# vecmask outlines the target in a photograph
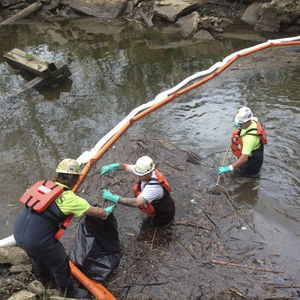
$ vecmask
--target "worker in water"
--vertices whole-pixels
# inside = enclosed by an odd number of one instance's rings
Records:
[[[266,134],[261,122],[259,122],[258,118],[254,117],[252,111],[247,107],[241,107],[238,111],[235,117],[235,127],[237,127],[233,132],[231,148],[232,146],[232,153],[238,158],[233,164],[226,166],[218,168],[218,174],[220,174],[238,169],[240,170],[241,175],[245,176],[249,176],[254,175],[258,173],[263,163],[264,144],[267,144]]]
[[[133,188],[135,197],[129,198],[121,197],[118,195],[113,194],[107,189],[102,190],[102,197],[107,200],[117,203],[132,207],[137,207],[149,217],[150,225],[157,228],[167,227],[173,220],[175,212],[175,204],[170,194],[171,190],[170,186],[165,176],[162,172],[155,168],[155,164],[151,158],[147,156],[142,156],[137,160],[135,165],[132,165],[120,163],[115,163],[103,166],[101,169],[101,176],[113,170],[122,170],[137,175],[138,181]]]
[[[14,237],[19,247],[23,248],[31,259],[35,270],[40,280],[44,283],[54,280],[57,287],[61,289],[65,296],[78,299],[87,297],[89,294],[85,289],[75,289],[72,284],[72,279],[69,264],[69,260],[63,246],[55,237],[55,233],[60,227],[63,221],[68,215],[72,214],[78,217],[85,215],[93,216],[97,218],[106,219],[111,214],[115,207],[114,205],[104,209],[99,207],[92,206],[84,199],[78,196],[72,191],[80,175],[80,165],[73,159],[64,159],[58,166],[56,170],[55,182],[51,181],[40,181],[26,191],[20,200],[24,205],[14,223]]]

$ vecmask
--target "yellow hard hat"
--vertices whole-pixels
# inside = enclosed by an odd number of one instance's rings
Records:
[[[151,172],[155,169],[155,165],[150,157],[146,156],[142,156],[144,157],[141,157],[137,160],[135,165],[133,169],[133,171],[136,175],[141,176],[145,175]]]
[[[72,174],[79,175],[81,174],[80,170],[80,166],[77,161],[73,159],[68,158],[66,159],[65,159],[59,163],[57,168],[56,171],[58,173]]]

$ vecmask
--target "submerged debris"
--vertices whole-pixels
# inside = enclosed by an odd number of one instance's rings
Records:
[[[127,131],[116,143],[92,168],[78,191],[85,199],[100,198],[101,189],[108,188],[115,193],[127,197],[133,196],[132,187],[137,179],[122,172],[116,171],[101,177],[100,170],[102,165],[114,162],[134,163],[139,156],[148,154],[166,175],[173,190],[172,195],[176,205],[175,221],[170,227],[163,229],[154,229],[147,226],[147,220],[139,210],[119,205],[114,213],[117,219],[122,250],[122,256],[120,264],[106,283],[106,287],[119,299],[224,299],[267,298],[273,296],[292,297],[297,292],[295,281],[285,278],[281,268],[279,256],[277,261],[267,252],[264,237],[256,233],[251,214],[246,211],[242,211],[222,195],[212,195],[207,190],[207,186],[216,179],[215,170],[199,159],[196,164],[190,162],[190,152],[178,148],[163,139],[154,138],[141,134],[138,138],[131,136]],[[266,285],[287,285],[288,281],[293,288],[267,290]],[[103,200],[102,205],[107,205]]]

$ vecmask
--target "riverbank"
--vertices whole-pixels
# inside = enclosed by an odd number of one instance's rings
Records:
[[[109,22],[122,19],[128,22],[135,22],[149,28],[154,27],[160,28],[174,23],[182,32],[185,38],[210,39],[219,39],[229,29],[237,25],[246,24],[250,26],[258,33],[285,33],[294,35],[300,32],[300,2],[292,0],[252,1],[230,1],[208,0],[201,1],[193,0],[166,0],[162,1],[148,0],[116,0],[112,1],[102,0],[95,0],[91,1],[81,0],[44,0],[33,3],[31,1],[7,0],[2,0],[0,13],[2,25],[9,25],[26,22],[49,22],[66,21],[89,16]]]

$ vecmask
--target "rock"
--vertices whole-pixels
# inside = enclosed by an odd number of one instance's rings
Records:
[[[50,297],[60,297],[62,296],[62,292],[60,290],[54,289],[47,289],[47,296],[49,299],[53,299]]]
[[[28,291],[29,291],[39,296],[42,296],[45,292],[45,288],[41,282],[37,280],[32,281],[27,287]]]
[[[15,4],[23,2],[22,0],[0,0],[0,3],[3,8],[5,8],[9,6],[15,5]]]
[[[224,18],[204,16],[205,17],[200,17],[199,24],[199,29],[211,30],[216,32],[223,33],[226,28],[227,28],[234,23],[230,20],[226,18]]]
[[[33,293],[26,290],[22,290],[17,293],[13,294],[8,300],[36,300],[37,298],[37,296]]]
[[[194,34],[193,38],[200,40],[213,40],[214,38],[208,31],[204,30],[201,30],[199,31],[195,34]]]
[[[127,5],[127,1],[125,0],[70,0],[69,3],[70,7],[77,11],[86,15],[93,16],[98,18],[107,19],[114,19],[122,15],[125,10]]]
[[[185,0],[156,0],[153,7],[154,16],[158,17],[170,22],[175,22],[178,18],[180,16],[196,10],[199,6],[196,1],[190,0],[191,1]]]
[[[15,279],[19,281],[27,284],[28,282],[29,274],[32,274],[27,272],[22,272],[20,273],[19,273],[15,275]]]
[[[300,1],[290,0],[272,0],[271,2],[265,3],[259,7],[257,12],[260,17],[256,23],[254,29],[259,32],[279,32],[282,27],[289,27],[296,23],[300,16]]]
[[[185,37],[188,38],[194,35],[198,30],[198,25],[200,18],[198,12],[193,12],[191,14],[181,18],[180,17],[176,23],[177,24],[182,28]]]
[[[13,278],[1,278],[0,276],[0,286],[3,288],[11,289],[16,290],[22,289],[26,288],[26,285],[24,283]]]
[[[20,273],[26,271],[31,272],[32,270],[32,266],[31,264],[25,265],[21,264],[23,265],[14,265],[10,268],[9,272],[10,270],[10,273],[14,274],[15,273]]]
[[[259,18],[258,9],[263,5],[260,3],[254,3],[248,7],[244,12],[241,18],[244,22],[250,25],[254,26],[258,20]]]
[[[30,263],[30,259],[24,250],[18,247],[2,247],[4,248],[0,248],[0,264],[6,264],[8,263],[13,265],[24,264],[28,264]]]

